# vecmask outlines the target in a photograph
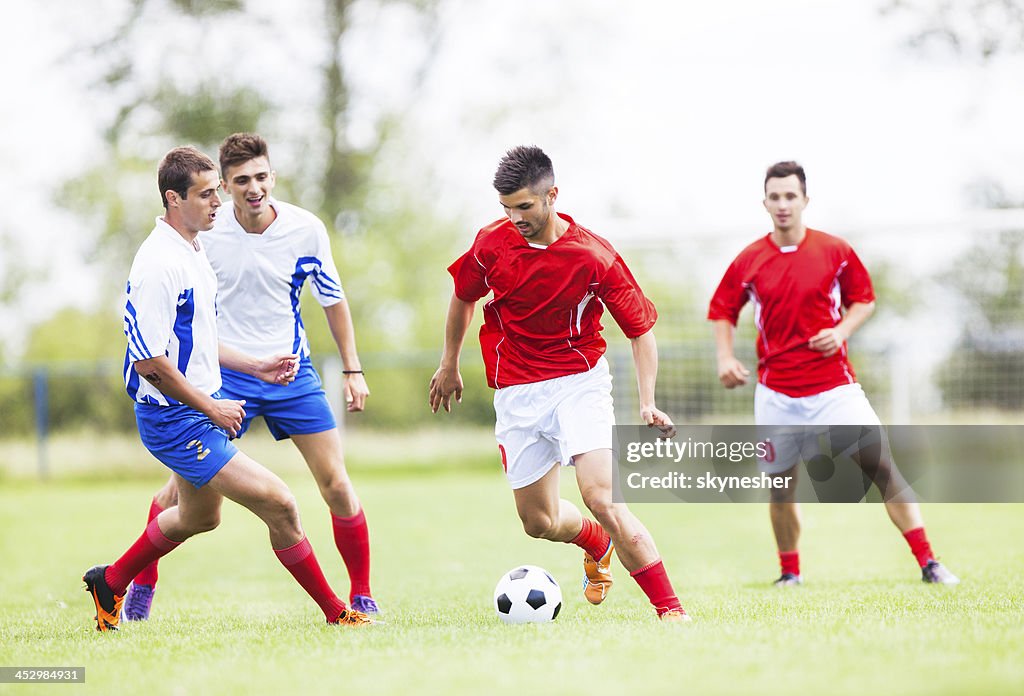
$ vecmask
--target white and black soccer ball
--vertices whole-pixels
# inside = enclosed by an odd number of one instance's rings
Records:
[[[553,621],[557,616],[562,606],[562,597],[560,587],[551,574],[542,568],[531,565],[523,565],[512,569],[501,577],[494,590],[494,605],[499,617],[506,623],[541,623]]]

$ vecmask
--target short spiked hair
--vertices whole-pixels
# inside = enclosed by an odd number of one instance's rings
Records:
[[[554,177],[552,161],[538,146],[518,146],[509,150],[501,160],[494,177],[493,185],[500,195],[509,195],[524,188],[529,188],[535,191],[541,185],[548,187],[553,185]]]

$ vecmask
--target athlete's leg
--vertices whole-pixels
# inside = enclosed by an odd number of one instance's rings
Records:
[[[289,435],[305,460],[319,488],[321,494],[333,514],[338,517],[347,518],[356,515],[360,509],[360,503],[345,467],[342,443],[338,429],[333,428],[323,432],[307,434],[295,434]]]
[[[583,517],[576,505],[559,497],[559,475],[561,467],[557,464],[552,464],[548,472],[536,481],[524,487],[513,490],[517,512],[522,522],[524,530],[531,537],[563,542],[570,542],[580,533],[583,526]]]
[[[208,487],[247,508],[263,520],[268,528],[272,547],[281,562],[322,609],[328,622],[335,622],[346,614],[347,608],[328,585],[313,551],[302,529],[294,496],[283,481],[278,476],[239,451],[209,482]],[[184,497],[183,489],[178,496]]]
[[[156,586],[159,576],[159,560],[154,560],[137,574],[128,587],[125,597],[123,609],[123,618],[130,621],[147,620],[150,614]],[[178,501],[177,487],[173,473],[165,485],[155,494],[152,500],[147,517],[147,525],[163,511],[176,505]]]
[[[614,503],[612,499],[612,450],[600,449],[574,456],[577,481],[585,504],[613,540],[624,567],[631,572],[656,560],[659,556],[653,540],[645,527],[628,508],[625,503]]]
[[[797,585],[801,583],[799,552],[798,548],[801,530],[801,509],[795,498],[798,469],[796,465],[777,475],[790,478],[790,486],[783,488],[772,488],[770,492],[769,511],[771,523],[777,546],[781,575],[774,583],[778,586]]]
[[[340,433],[336,427],[325,431],[307,434],[292,434],[291,438],[303,456],[331,513],[335,543],[348,572],[350,580],[349,600],[357,610],[377,614],[380,610],[373,598],[370,583],[370,551],[369,534],[365,514],[346,470]]]
[[[672,587],[652,537],[646,528],[624,503],[613,502],[612,486],[613,472],[613,455],[611,449],[598,449],[573,456],[578,485],[585,504],[608,534],[618,551],[620,560],[648,597],[660,617],[665,616],[676,620],[687,618]]]

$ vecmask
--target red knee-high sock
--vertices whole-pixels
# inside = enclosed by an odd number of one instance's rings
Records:
[[[934,558],[924,527],[920,527],[907,531],[903,535],[910,547],[911,551],[918,562],[919,566],[924,567],[928,562]]]
[[[336,595],[328,584],[325,578],[308,539],[304,536],[300,542],[284,549],[275,549],[274,552],[280,561],[309,595],[313,598],[323,611],[328,621],[334,621],[347,608],[344,602]]]
[[[176,542],[169,539],[161,532],[157,519],[153,519],[139,538],[121,557],[106,569],[105,578],[107,583],[116,595],[123,595],[132,579],[145,567],[176,548],[183,542]]]
[[[794,551],[778,552],[780,563],[781,573],[784,574],[800,575],[800,567],[799,552],[795,549]]]
[[[331,515],[335,542],[348,571],[351,585],[349,598],[351,602],[355,595],[371,596],[370,583],[370,550],[368,529],[363,509],[361,508],[355,516],[345,518]]]
[[[659,616],[670,610],[682,610],[680,602],[667,575],[662,561],[660,559],[630,573],[636,581],[647,596]]]
[[[134,580],[135,584],[155,586],[158,580],[158,561],[153,561],[135,576]],[[163,509],[154,497],[151,503],[147,519],[147,525],[161,513]]]
[[[610,542],[610,537],[607,533],[599,524],[584,517],[582,528],[578,535],[568,542],[576,545],[585,550],[590,556],[596,560],[601,558],[607,550]]]

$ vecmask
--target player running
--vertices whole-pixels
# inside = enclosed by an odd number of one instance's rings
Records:
[[[222,396],[219,364],[252,378],[284,385],[295,379],[297,355],[292,352],[259,361],[218,342],[216,319],[217,282],[198,233],[211,229],[220,204],[216,167],[208,157],[191,147],[171,150],[160,163],[158,179],[165,212],[138,251],[129,275],[124,323],[128,343],[124,368],[127,391],[134,400],[140,438],[149,451],[172,471],[178,494],[177,504],[155,515],[137,541],[114,564],[94,566],[82,577],[95,602],[97,631],[117,630],[127,585],[138,572],[194,535],[216,528],[224,496],[250,509],[268,525],[272,547],[280,561],[323,610],[327,623],[363,625],[372,622],[364,613],[348,608],[329,587],[301,526],[294,497],[282,480],[239,450],[229,441],[239,432],[246,417],[245,402]]]
[[[657,313],[611,245],[553,208],[558,194],[551,161],[538,147],[515,147],[502,158],[493,181],[506,216],[481,229],[470,249],[448,268],[456,286],[448,309],[442,363],[430,381],[429,400],[432,411],[451,409],[451,397],[461,400],[463,385],[458,365],[461,350],[477,301],[489,293],[480,341],[497,416],[495,431],[502,463],[527,535],[577,545],[584,550],[585,596],[592,604],[602,603],[613,583],[609,563],[616,546],[622,562],[647,595],[662,621],[687,621],[649,532],[624,504],[612,502],[612,431],[614,424],[610,375],[599,321],[605,305],[631,342],[639,386],[643,422],[674,435],[672,420],[654,406],[658,355],[653,332]],[[573,465],[582,498],[598,522],[586,518],[572,503],[559,497],[559,465]]]
[[[734,328],[741,309],[749,299],[753,304],[757,329],[758,379],[754,395],[755,422],[759,425],[881,425],[856,378],[847,356],[846,341],[873,312],[875,299],[869,275],[850,245],[843,240],[803,225],[802,213],[808,203],[805,172],[796,162],[780,162],[767,169],[764,205],[774,222],[774,231],[745,248],[729,266],[710,303],[708,318],[714,325],[720,382],[729,389],[746,384],[750,372],[733,354]],[[773,489],[769,509],[781,566],[777,587],[801,584],[798,544],[801,528],[794,487]],[[935,559],[926,535],[918,503],[884,495],[886,512],[907,541],[927,583],[957,584],[959,579]],[[758,460],[765,473],[796,477],[800,443],[789,440],[776,450],[774,461]],[[891,462],[882,459],[882,470],[891,470]]]
[[[258,134],[236,133],[223,140],[219,153],[223,187],[233,203],[220,211],[212,230],[204,234],[205,247],[217,279],[218,327],[221,342],[244,353],[270,349],[299,354],[299,369],[295,381],[287,386],[268,385],[229,367],[222,368],[222,393],[228,398],[246,401],[246,413],[236,436],[242,436],[256,416],[262,416],[276,440],[291,438],[308,465],[329,508],[335,542],[350,577],[349,602],[354,609],[370,615],[381,612],[371,593],[369,534],[365,515],[345,467],[341,438],[318,375],[311,363],[310,351],[298,302],[306,280],[325,314],[343,363],[345,397],[349,411],[363,411],[369,392],[358,357],[352,320],[323,223],[310,212],[271,197],[277,174],[271,169],[267,144]],[[125,619],[142,621],[149,616],[159,570],[155,562],[136,576],[125,601]],[[154,497],[149,514],[150,520],[175,501],[174,478]]]

